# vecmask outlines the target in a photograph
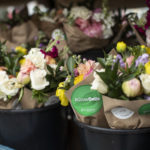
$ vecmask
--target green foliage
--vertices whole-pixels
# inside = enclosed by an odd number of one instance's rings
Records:
[[[32,97],[38,101],[38,103],[45,103],[46,102],[48,98],[48,94],[45,94],[45,92],[41,90],[42,91],[32,90]]]
[[[67,75],[67,73],[64,69],[64,71],[62,70],[61,72],[60,67],[63,66],[64,66],[64,60],[60,60],[58,63],[56,70],[55,70],[49,66],[47,66],[47,68],[50,73],[50,74],[47,75],[47,79],[50,83],[48,87],[45,87],[47,88],[43,91],[46,92],[51,92],[55,91],[58,86],[59,83],[65,80],[65,79]]]
[[[20,53],[16,53],[14,52],[8,53],[6,50],[5,42],[0,42],[0,66],[4,66],[8,69],[8,73],[12,75],[16,76],[16,72],[20,71],[19,70],[20,64],[19,66],[19,61],[22,57],[24,55]]]

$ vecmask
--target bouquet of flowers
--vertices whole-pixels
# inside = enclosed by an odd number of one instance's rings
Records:
[[[94,70],[97,66],[97,63],[95,61],[89,60],[84,59],[82,60],[80,55],[76,56],[78,55],[74,55],[70,57],[69,57],[66,63],[66,67],[65,70],[67,70],[67,76],[64,82],[61,82],[58,87],[56,92],[56,96],[58,96],[60,100],[62,105],[67,106],[68,104],[68,100],[65,94],[65,91],[70,89],[72,87],[78,84],[89,76]]]
[[[48,101],[49,96],[55,91],[60,81],[63,81],[66,76],[66,72],[63,68],[64,61],[59,59],[59,57],[58,50],[56,46],[60,42],[57,40],[50,40],[48,47],[44,50],[43,50],[39,48],[32,48],[24,57],[24,61],[21,66],[20,70],[17,77],[18,82],[18,86],[23,87],[24,87],[24,92],[30,94],[24,94],[22,100],[21,99],[22,107],[24,108],[28,108],[41,107],[44,103]],[[33,100],[31,102],[30,104],[29,97]]]
[[[100,48],[108,44],[108,39],[113,36],[113,33],[112,28],[115,24],[115,22],[113,18],[112,12],[108,11],[108,9],[104,1],[103,6],[103,8],[102,9],[98,8],[92,11],[87,8],[83,6],[79,6],[73,7],[70,11],[67,19],[65,23],[64,24],[64,28],[68,41],[69,46],[73,52],[78,52],[94,48]]]
[[[61,24],[62,20],[66,17],[67,14],[68,16],[68,10],[66,9],[59,9],[61,10],[51,9],[53,10],[47,9],[47,11],[46,12],[42,12],[38,7],[35,7],[34,10],[34,16],[33,14],[32,19],[35,24],[38,28],[38,29],[42,31],[50,38],[51,38],[51,35],[53,31],[54,30],[58,28],[61,28]]]
[[[5,42],[0,42],[0,77],[0,109],[8,109],[15,108],[16,106],[16,101],[19,101],[21,99],[22,91],[20,87],[19,88],[17,78],[16,76],[16,72],[19,71],[19,62],[21,59],[23,55],[22,53],[16,52],[11,53],[7,53],[6,50]]]
[[[137,128],[148,127],[150,126],[149,119],[149,113],[150,109],[149,108],[150,104],[149,100],[149,87],[150,61],[149,48],[145,47],[144,45],[140,46],[129,47],[123,42],[118,42],[116,49],[117,49],[117,55],[106,55],[104,59],[98,57],[98,60],[101,65],[101,69],[95,71],[94,76],[95,79],[93,80],[91,89],[96,90],[103,95],[104,111],[108,123],[111,128],[132,129]]]
[[[150,26],[150,1],[148,0],[146,0],[146,3],[148,7],[148,11],[141,16],[141,18],[138,18],[136,14],[133,14],[129,16],[129,20],[131,21],[131,26],[133,29],[135,33],[140,44],[142,44],[146,45],[150,47],[150,36],[149,38],[150,32],[149,28]]]
[[[13,11],[9,12],[6,13],[6,16],[4,21],[3,19],[0,23],[0,40],[3,41],[7,41],[6,44],[9,51],[11,51],[11,49],[15,49],[15,47],[23,43],[30,43],[30,44],[34,41],[34,37],[37,36],[38,30],[32,21],[31,21],[29,16],[28,15],[27,9],[25,6],[24,8],[18,9],[14,9]]]

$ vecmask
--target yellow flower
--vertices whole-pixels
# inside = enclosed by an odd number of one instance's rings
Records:
[[[141,48],[144,49],[147,47],[145,45],[141,45]]]
[[[25,60],[26,62],[25,58],[24,58],[20,60],[19,63],[21,65],[25,64]]]
[[[27,54],[27,49],[23,47],[19,46],[18,45],[15,49],[17,53],[18,52],[24,54],[24,55]]]
[[[117,49],[118,52],[124,52],[125,51],[127,46],[125,42],[124,44],[123,40],[122,42],[118,42],[117,45],[116,49]]]
[[[84,76],[82,75],[78,75],[80,76],[75,77],[74,81],[74,85],[75,85],[81,82],[82,81]]]
[[[146,47],[146,51],[149,55],[150,53],[150,47]]]
[[[60,101],[61,101],[61,105],[64,106],[68,106],[69,103],[67,98],[65,94],[66,89],[65,91],[65,89],[61,89],[63,86],[64,88],[64,82],[60,82],[62,83],[59,83],[59,86],[56,91],[56,96],[59,97]]]
[[[146,74],[150,74],[150,61],[146,63],[145,66],[145,72]]]

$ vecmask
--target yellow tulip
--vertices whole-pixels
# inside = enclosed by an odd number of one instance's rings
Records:
[[[145,66],[145,72],[146,74],[150,74],[150,61],[146,63]]]
[[[18,45],[15,49],[15,51],[21,53],[25,55],[26,53],[27,55],[27,49],[23,47],[19,46]]]
[[[118,42],[117,45],[116,49],[117,49],[118,52],[124,52],[125,51],[127,46],[125,42],[124,44],[123,40],[122,42]]]

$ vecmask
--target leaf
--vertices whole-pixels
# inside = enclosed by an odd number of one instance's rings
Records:
[[[57,65],[56,72],[58,72],[60,68],[63,64],[63,60],[60,60]]]
[[[50,73],[54,76],[53,68],[52,68],[48,65],[47,64],[47,68]]]
[[[74,75],[74,71],[75,61],[72,56],[68,58],[67,63],[67,67],[69,72],[73,75]]]
[[[24,90],[25,89],[21,88],[18,100],[19,102],[21,100],[24,94]]]
[[[101,64],[104,69],[105,67],[105,60],[102,58],[97,58],[97,61]]]

